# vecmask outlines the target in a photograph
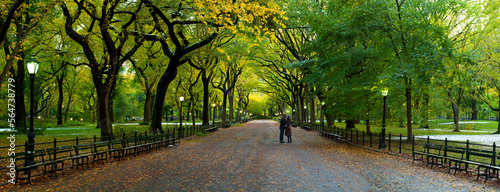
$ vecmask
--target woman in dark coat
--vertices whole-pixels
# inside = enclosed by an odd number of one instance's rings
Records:
[[[284,143],[283,138],[284,132],[286,125],[286,123],[287,115],[284,114],[280,120],[280,125],[279,127],[280,133],[279,137],[280,143]]]
[[[292,134],[291,123],[291,119],[290,115],[287,115],[286,123],[285,128],[285,135],[286,135],[288,139],[288,143],[292,143],[292,136],[291,138]]]

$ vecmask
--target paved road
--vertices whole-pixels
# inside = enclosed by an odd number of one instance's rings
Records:
[[[278,144],[278,124],[272,121],[255,120],[239,127],[223,129],[204,137],[196,137],[182,142],[181,145],[130,158],[123,161],[115,161],[81,171],[75,171],[66,176],[46,181],[39,181],[33,185],[11,188],[11,190],[40,191],[54,190],[59,191],[491,191],[500,190],[491,186],[463,179],[458,176],[444,173],[415,164],[403,158],[377,153],[320,137],[316,132],[303,130],[298,128],[293,128],[294,140],[292,144]]]

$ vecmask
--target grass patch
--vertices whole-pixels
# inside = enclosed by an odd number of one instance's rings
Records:
[[[435,121],[430,121],[429,124],[430,128],[414,128],[419,126],[418,125],[414,125],[412,132],[415,135],[480,135],[491,134],[497,131],[498,121],[486,121],[484,120],[474,121],[474,123],[469,123],[459,124],[459,128],[460,132],[452,132],[455,128],[455,124],[442,124],[445,123],[453,122],[453,120],[437,120]],[[402,134],[404,137],[407,133],[407,127],[401,128],[396,125],[391,124],[386,126],[386,133],[389,133],[397,135]],[[371,124],[370,128],[372,132],[381,132],[381,125],[377,125]],[[360,131],[366,131],[366,126],[363,122],[355,125],[356,129]],[[335,121],[335,126],[343,128],[345,127],[345,122],[340,123]],[[465,122],[464,120],[460,122]]]

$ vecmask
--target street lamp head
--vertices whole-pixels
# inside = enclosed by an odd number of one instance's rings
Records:
[[[325,102],[320,103],[323,105],[325,105]]]
[[[32,58],[30,58],[27,62],[27,67],[29,74],[33,74],[33,75],[37,73],[38,67],[39,66],[38,61]]]
[[[179,99],[181,102],[184,101],[184,97],[185,96],[181,95],[180,94]]]
[[[383,89],[382,91],[382,95],[385,96],[389,95],[388,94],[388,89]]]
[[[214,103],[211,105],[214,107],[217,105]]]
[[[304,109],[307,109],[307,106],[304,106]]]

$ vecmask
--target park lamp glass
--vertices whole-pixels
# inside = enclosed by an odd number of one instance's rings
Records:
[[[184,97],[185,96],[181,95],[180,94],[179,99],[181,102],[184,101]]]
[[[27,67],[29,74],[36,74],[39,66],[38,61],[36,59],[30,58],[27,63]]]
[[[304,106],[304,109],[307,109],[307,106]]]
[[[325,105],[325,102],[320,103],[323,105]]]
[[[217,105],[214,103],[211,105],[214,107]]]
[[[382,96],[387,96],[388,94],[388,89],[383,89],[382,92]]]

